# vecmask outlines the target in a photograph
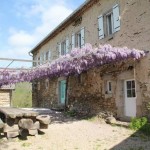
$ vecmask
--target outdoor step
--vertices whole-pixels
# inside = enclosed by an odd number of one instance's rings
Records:
[[[44,124],[49,124],[50,122],[50,116],[48,115],[40,115],[35,118],[41,123]]]
[[[9,126],[9,125],[5,123],[3,128],[3,132],[15,132],[19,131],[19,129],[18,125]]]

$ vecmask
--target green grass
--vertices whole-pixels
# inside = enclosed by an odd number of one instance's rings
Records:
[[[32,107],[32,87],[31,83],[23,82],[25,83],[20,83],[16,84],[16,87],[12,94],[12,103],[13,107]]]

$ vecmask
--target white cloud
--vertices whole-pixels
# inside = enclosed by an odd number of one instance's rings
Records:
[[[14,27],[10,27],[9,32],[7,51],[8,52],[0,56],[3,57],[5,57],[31,59],[28,55],[28,52],[43,38],[63,20],[73,11],[67,7],[64,2],[58,3],[53,3],[49,1],[45,0],[47,3],[47,5],[46,6],[44,2],[42,3],[37,3],[28,8],[30,8],[30,10],[24,6],[23,11],[24,9],[25,13],[24,15],[21,11],[22,11],[20,8],[20,12],[17,13],[21,15],[21,17],[28,17],[29,24],[34,16],[35,18],[37,15],[40,20],[38,20],[39,24],[36,24],[36,26],[32,31],[19,30]]]
[[[21,31],[17,31],[15,32],[11,35],[10,36],[8,40],[8,41],[11,46],[18,47],[30,46],[31,45],[34,43],[34,36],[30,35],[31,34],[24,32],[26,31],[19,30]]]
[[[42,20],[42,24],[35,29],[35,33],[43,36],[47,35],[52,29],[53,29],[62,21],[70,14],[71,14],[72,10],[69,9],[62,5],[53,5],[55,6],[51,6],[47,9],[42,12],[42,16],[41,18]]]

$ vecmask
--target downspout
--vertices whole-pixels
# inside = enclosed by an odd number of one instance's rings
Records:
[[[67,109],[67,105],[68,93],[68,82],[69,76],[67,76],[66,81],[66,87],[65,96],[66,94],[65,99],[65,112]]]

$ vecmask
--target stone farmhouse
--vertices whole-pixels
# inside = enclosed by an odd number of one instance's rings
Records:
[[[111,64],[91,69],[77,76],[73,75],[68,77],[57,77],[50,79],[40,79],[33,82],[33,107],[45,107],[52,108],[64,106],[82,111],[86,111],[92,114],[96,114],[102,111],[111,111],[117,118],[126,119],[137,116],[149,116],[150,88],[150,60],[148,56],[137,62],[132,60],[115,64]],[[68,17],[29,52],[33,54],[33,59],[39,61],[33,66],[38,66],[48,61],[52,61],[63,55],[70,52],[73,48],[82,47],[87,43],[91,43],[95,48],[100,44],[104,45],[106,43],[116,47],[123,47],[125,46],[131,49],[150,50],[150,0],[87,0]]]

